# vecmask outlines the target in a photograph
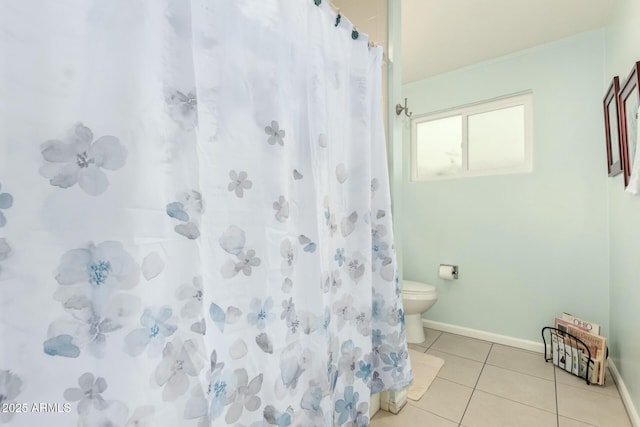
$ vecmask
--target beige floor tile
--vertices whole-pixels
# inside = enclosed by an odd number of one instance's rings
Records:
[[[413,344],[412,345],[424,348],[425,349],[429,348],[433,343],[442,333],[441,331],[436,330],[428,328],[424,328],[425,337],[425,341],[421,343]]]
[[[429,412],[423,410],[412,405],[406,405],[397,416],[381,410],[374,416],[369,427],[416,427],[420,426],[439,427],[456,427],[458,424],[445,419]]]
[[[591,424],[583,423],[583,422],[560,416],[559,417],[559,427],[595,427]]]
[[[549,380],[554,380],[554,365],[549,362],[545,362],[543,353],[538,353],[497,344],[493,344],[486,363],[492,365],[539,377]]]
[[[557,385],[558,409],[559,415],[564,416],[600,427],[630,427],[631,425],[620,397],[615,397],[602,393],[594,392],[580,388],[558,383]]]
[[[512,400],[550,412],[556,412],[555,388],[555,382],[490,365],[485,365],[477,385],[477,389],[505,398]]]
[[[409,348],[422,353],[426,352],[426,348],[419,345],[418,344],[408,343],[408,348]]]
[[[436,378],[426,392],[419,401],[409,401],[409,403],[420,408],[452,421],[459,423],[463,415],[473,390],[474,389],[440,378]]]
[[[448,353],[441,352],[430,348],[426,353],[443,359],[445,362],[438,374],[438,377],[445,379],[470,387],[475,387],[476,384],[482,370],[483,363]]]
[[[569,385],[593,392],[602,393],[615,397],[619,397],[619,393],[612,376],[608,368],[605,378],[605,385],[587,385],[585,380],[556,367],[556,382]]]
[[[484,341],[453,334],[446,333],[442,333],[431,346],[430,349],[437,350],[482,362],[484,362],[491,348],[491,343]]]
[[[557,427],[557,418],[555,414],[486,393],[482,391],[475,390],[462,421],[462,426],[467,427]]]

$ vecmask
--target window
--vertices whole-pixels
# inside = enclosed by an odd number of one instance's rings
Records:
[[[471,105],[440,113],[431,114],[412,119],[412,180],[417,181],[457,178],[456,177],[491,175],[527,172],[532,171],[532,93],[528,93]]]

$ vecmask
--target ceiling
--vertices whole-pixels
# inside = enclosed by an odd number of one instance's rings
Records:
[[[615,0],[402,0],[402,39],[403,83],[407,83],[439,74],[582,32],[603,27]]]

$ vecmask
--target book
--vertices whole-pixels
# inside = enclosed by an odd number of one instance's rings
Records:
[[[567,313],[562,313],[561,319],[570,323],[579,328],[592,333],[596,335],[600,335],[600,325],[587,320],[582,319]]]

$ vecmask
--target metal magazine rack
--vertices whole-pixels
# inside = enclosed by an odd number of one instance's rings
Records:
[[[545,350],[545,362],[551,361],[557,366],[586,380],[588,386],[590,383],[591,371],[593,370],[594,362],[589,347],[580,339],[563,330],[552,327],[543,327],[542,334]],[[567,363],[572,364],[567,368]],[[576,352],[577,356],[572,355]],[[566,350],[567,346],[570,350]],[[571,358],[570,362],[567,358]],[[560,342],[563,345],[559,346]],[[549,346],[547,339],[549,339]]]

